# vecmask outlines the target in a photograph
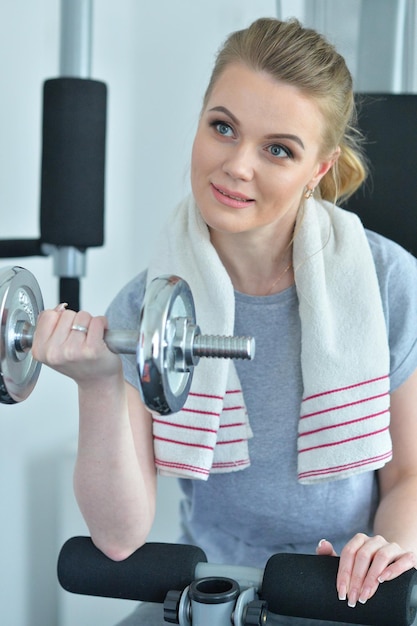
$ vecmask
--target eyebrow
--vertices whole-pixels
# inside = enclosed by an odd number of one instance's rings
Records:
[[[277,139],[281,140],[283,139],[287,139],[291,140],[295,142],[304,150],[305,148],[304,144],[300,137],[296,135],[292,134],[282,133],[273,133],[275,134],[270,134],[266,136],[267,139],[272,140]],[[220,106],[215,106],[208,111],[213,112],[217,112],[215,111],[221,112],[229,116],[236,125],[239,125],[239,121],[226,107]]]
[[[278,139],[287,139],[291,140],[295,142],[305,151],[305,147],[303,142],[299,136],[292,134],[288,134],[282,133],[284,134],[277,134],[267,135],[267,139],[271,140]]]

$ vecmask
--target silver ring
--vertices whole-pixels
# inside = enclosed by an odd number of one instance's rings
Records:
[[[88,328],[87,327],[76,324],[74,324],[71,328],[71,330],[83,332],[83,333],[87,334],[88,330]]]

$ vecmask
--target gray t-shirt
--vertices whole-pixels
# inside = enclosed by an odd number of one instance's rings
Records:
[[[257,297],[236,293],[235,335],[254,335],[256,342],[256,357],[253,362],[235,361],[243,391],[254,436],[249,442],[251,466],[245,470],[224,474],[212,474],[207,481],[181,479],[180,483],[184,496],[181,505],[182,541],[202,546],[210,562],[233,563],[263,567],[270,555],[279,552],[313,553],[320,538],[331,540],[338,551],[355,532],[372,532],[373,519],[378,500],[376,473],[366,472],[346,479],[312,485],[300,485],[297,480],[297,430],[302,392],[302,384],[300,360],[301,332],[296,289],[292,287],[276,295]],[[391,353],[391,390],[397,389],[417,367],[417,260],[396,244],[372,232],[367,231],[379,281]],[[145,287],[146,275],[145,271],[123,288],[108,309],[110,328],[133,328],[137,323]],[[135,357],[123,356],[126,380],[138,387]]]

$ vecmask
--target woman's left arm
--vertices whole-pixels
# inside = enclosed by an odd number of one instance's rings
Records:
[[[368,599],[374,595],[380,583],[396,577],[413,567],[417,567],[417,370],[395,391],[391,394],[391,424],[390,429],[393,447],[393,460],[378,471],[380,499],[374,522],[374,536],[370,537],[360,532],[346,544],[341,553],[337,581],[337,589],[340,599],[347,599],[349,606],[355,606],[357,601],[364,603]],[[334,553],[329,542],[317,549],[319,554]]]
[[[395,559],[393,565],[380,572],[379,577],[383,580],[388,580],[389,576],[394,577],[406,570],[417,566],[417,371],[415,371],[402,386],[391,394],[391,422],[390,429],[393,446],[393,460],[378,472],[380,491],[380,501],[375,518],[374,525],[374,532],[381,535],[388,541],[394,542],[400,545],[406,554]]]

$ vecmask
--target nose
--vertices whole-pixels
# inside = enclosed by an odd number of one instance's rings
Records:
[[[225,172],[234,179],[248,181],[253,178],[255,169],[255,157],[250,146],[243,144],[230,146],[230,150],[225,159],[223,165],[223,171]]]

